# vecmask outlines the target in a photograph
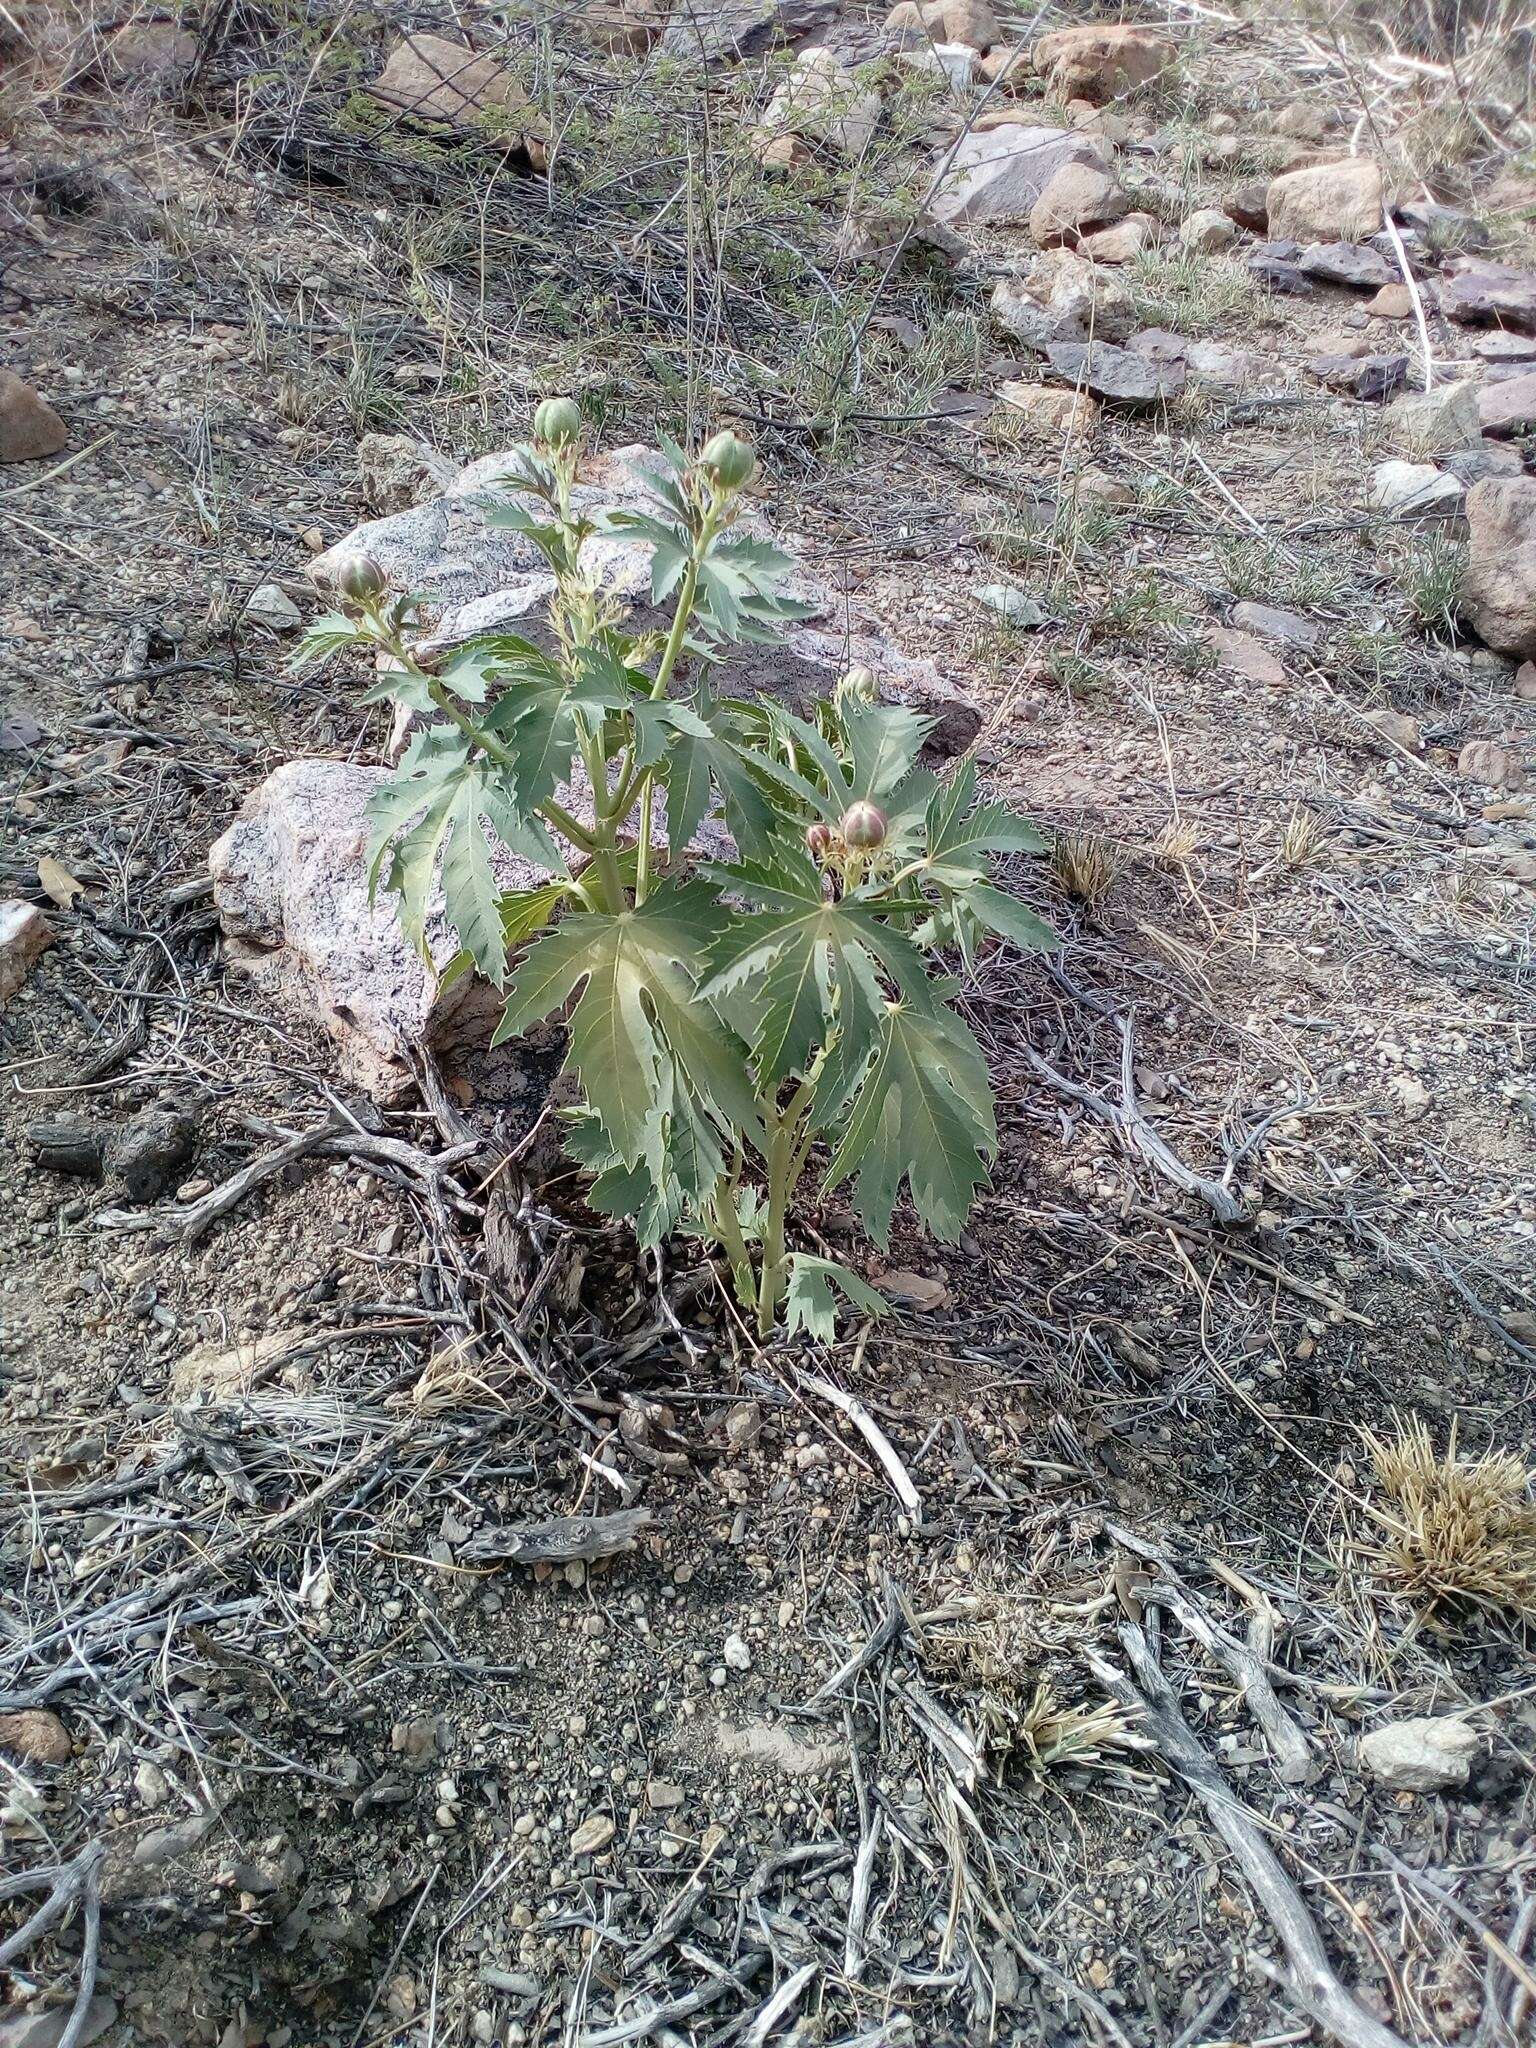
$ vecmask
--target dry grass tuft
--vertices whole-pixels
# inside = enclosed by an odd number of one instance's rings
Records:
[[[1282,861],[1289,869],[1300,870],[1323,863],[1329,835],[1328,830],[1320,815],[1298,802],[1293,807],[1282,835],[1280,849]]]
[[[1104,901],[1118,876],[1121,864],[1119,852],[1110,842],[1088,832],[1069,832],[1059,836],[1052,847],[1051,868],[1057,881],[1068,897],[1094,910]]]
[[[1041,1675],[1017,1606],[1005,1600],[986,1597],[964,1602],[967,1612],[924,1629],[921,1647],[922,1663],[955,1708],[977,1723],[984,1751],[998,1773],[1011,1764],[1039,1777],[1058,1767],[1108,1768],[1145,1745],[1135,1730],[1132,1716],[1111,1700],[1082,1706],[1063,1701],[1048,1678]]]
[[[1444,1455],[1437,1453],[1423,1421],[1394,1418],[1394,1434],[1386,1440],[1367,1433],[1366,1442],[1376,1482],[1393,1505],[1371,1510],[1378,1532],[1358,1547],[1375,1575],[1404,1597],[1427,1609],[1468,1607],[1536,1622],[1536,1474],[1512,1453],[1495,1451],[1474,1459],[1458,1453],[1454,1423]]]

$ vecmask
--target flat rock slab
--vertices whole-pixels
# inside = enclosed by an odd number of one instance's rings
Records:
[[[1507,438],[1536,431],[1536,369],[1486,386],[1478,394],[1478,407],[1482,433],[1493,438]]]
[[[1265,640],[1307,651],[1315,650],[1322,641],[1321,628],[1313,621],[1293,612],[1254,601],[1244,601],[1235,605],[1232,616],[1233,627]]]
[[[1379,402],[1395,396],[1407,381],[1410,361],[1406,355],[1365,355],[1327,354],[1309,359],[1308,371],[1332,390],[1366,401]]]
[[[1298,268],[1306,275],[1329,283],[1361,289],[1377,290],[1391,284],[1398,276],[1396,269],[1375,249],[1367,244],[1342,242],[1315,243],[1303,249],[1297,261]]]
[[[420,652],[431,660],[474,636],[513,628],[540,639],[556,579],[525,534],[489,525],[487,514],[498,506],[531,502],[504,482],[514,456],[509,451],[487,455],[465,468],[444,493],[385,518],[364,523],[309,565],[309,575],[327,593],[337,566],[352,549],[362,548],[380,563],[394,587],[420,596],[419,620],[428,630]],[[866,664],[877,674],[884,696],[936,717],[933,750],[946,755],[964,750],[981,726],[979,707],[927,661],[906,656],[890,641],[874,618],[849,610],[842,597],[802,562],[788,588],[813,616],[789,627],[779,648],[738,648],[724,680],[731,694],[767,693],[803,709],[850,664]],[[603,591],[639,626],[652,625],[650,548],[634,539],[599,534],[589,541],[583,558]],[[656,451],[634,446],[589,461],[572,495],[573,510],[592,518],[615,509],[653,508],[638,471],[658,465]],[[794,547],[757,516],[747,516],[736,531],[772,539],[794,558]]]
[[[1446,279],[1441,286],[1441,307],[1448,317],[1464,323],[1496,325],[1526,334],[1536,334],[1536,272],[1488,262],[1463,261],[1462,266]]]
[[[1167,401],[1184,389],[1187,374],[1182,361],[1161,361],[1104,342],[1081,343],[1055,343],[1044,352],[1052,370],[1059,377],[1109,402],[1144,407]]]

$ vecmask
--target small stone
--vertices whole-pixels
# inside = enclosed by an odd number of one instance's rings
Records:
[[[1282,684],[1288,679],[1282,662],[1269,646],[1249,633],[1214,627],[1207,636],[1221,668],[1255,683],[1272,686]]]
[[[21,462],[46,458],[61,451],[67,443],[67,429],[57,413],[35,390],[13,371],[0,367],[0,463]]]
[[[54,933],[40,911],[31,903],[18,899],[0,901],[0,1010],[22,986],[36,961],[55,941]]]
[[[1237,234],[1236,226],[1225,210],[1205,207],[1188,216],[1179,227],[1179,239],[1184,247],[1197,253],[1208,254],[1220,252],[1232,246]]]
[[[296,604],[278,584],[268,582],[254,590],[243,608],[242,617],[245,622],[278,634],[287,634],[299,630],[303,624],[303,616]]]
[[[916,0],[900,0],[887,16],[884,25],[886,34],[914,33],[931,42],[963,45],[978,53],[986,53],[1000,39],[1001,31],[996,17],[984,0],[927,0],[927,4],[916,4]]]
[[[1527,660],[1522,662],[1515,675],[1513,685],[1514,694],[1522,702],[1536,702],[1536,661]]]
[[[1443,472],[1432,464],[1419,464],[1398,460],[1380,464],[1373,469],[1367,491],[1367,501],[1372,509],[1397,518],[1412,518],[1457,511],[1461,504],[1465,489],[1460,480]]]
[[[53,1712],[43,1709],[27,1709],[0,1715],[0,1745],[28,1762],[48,1766],[58,1766],[68,1761],[72,1753],[72,1742],[64,1722]]]
[[[1364,243],[1382,228],[1383,182],[1380,167],[1367,157],[1352,159],[1291,170],[1270,181],[1266,196],[1267,227],[1271,238],[1294,240],[1304,244],[1338,242]]]
[[[1364,244],[1339,241],[1313,244],[1303,249],[1297,260],[1298,268],[1305,274],[1324,282],[1361,289],[1375,290],[1390,283],[1394,274],[1393,266],[1376,250]]]
[[[595,1855],[608,1846],[615,1837],[616,1826],[612,1816],[600,1811],[594,1811],[580,1823],[570,1838],[570,1850],[573,1855],[582,1856]]]
[[[647,1782],[646,1793],[647,1804],[652,1811],[672,1811],[682,1806],[685,1796],[683,1788],[674,1782],[656,1779]]]
[[[1009,379],[999,387],[998,397],[1011,412],[1021,415],[1029,427],[1055,437],[1084,436],[1091,432],[1099,416],[1099,407],[1086,394]]]
[[[1394,1789],[1419,1793],[1432,1793],[1465,1786],[1472,1762],[1482,1748],[1480,1737],[1465,1721],[1453,1716],[1411,1719],[1383,1725],[1360,1739],[1359,1759],[1372,1778]]]
[[[1487,385],[1478,393],[1477,402],[1483,435],[1495,438],[1522,437],[1536,432],[1536,370],[1529,373]]]
[[[1520,657],[1536,656],[1536,479],[1510,477],[1479,481],[1468,490],[1465,506],[1469,532],[1468,558],[1462,586],[1462,603],[1468,619],[1485,644],[1499,652]]]
[[[1234,627],[1263,639],[1309,651],[1315,650],[1322,639],[1321,629],[1312,621],[1292,612],[1252,601],[1242,601],[1234,607],[1232,618]]]
[[[1098,397],[1118,403],[1139,406],[1165,402],[1184,388],[1186,374],[1182,363],[1156,363],[1131,351],[1102,342],[1088,344],[1066,342],[1051,345],[1044,351],[1053,371],[1065,381],[1084,387]]]
[[[1467,743],[1460,751],[1457,761],[1457,772],[1467,780],[1495,789],[1517,789],[1523,786],[1527,774],[1522,759],[1507,747],[1491,740],[1477,740]]]
[[[1029,215],[1029,229],[1036,243],[1045,247],[1113,223],[1128,211],[1129,201],[1110,173],[1097,166],[1085,163],[1066,163],[1053,174]]]
[[[728,1669],[740,1673],[749,1672],[752,1667],[752,1655],[747,1643],[739,1633],[733,1631],[725,1640],[723,1648],[723,1659]]]
[[[1413,299],[1411,293],[1405,283],[1385,283],[1363,310],[1372,317],[1396,320],[1408,319],[1413,316]]]

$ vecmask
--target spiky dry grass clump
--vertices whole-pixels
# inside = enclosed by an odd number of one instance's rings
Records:
[[[1041,1648],[1029,1640],[1020,1611],[1008,1600],[983,1597],[962,1602],[965,1612],[924,1628],[920,1652],[924,1666],[954,1709],[975,1726],[984,1752],[998,1773],[1011,1764],[1037,1776],[1059,1767],[1108,1768],[1144,1746],[1127,1712],[1111,1700],[1079,1705],[1064,1700],[1039,1668]]]
[[[1512,1453],[1496,1451],[1475,1459],[1459,1454],[1454,1423],[1444,1454],[1437,1453],[1423,1421],[1397,1419],[1390,1439],[1367,1434],[1366,1443],[1377,1485],[1392,1506],[1371,1509],[1376,1531],[1359,1548],[1377,1577],[1414,1603],[1429,1609],[1474,1608],[1536,1623],[1536,1474]]]
[[[1068,832],[1059,836],[1051,847],[1050,864],[1055,879],[1069,897],[1090,909],[1095,909],[1103,902],[1117,879],[1121,864],[1117,850],[1110,842],[1086,832]]]

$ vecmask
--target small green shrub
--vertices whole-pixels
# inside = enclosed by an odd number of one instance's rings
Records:
[[[1053,945],[1051,930],[991,878],[997,854],[1044,850],[1039,835],[996,803],[977,803],[971,763],[942,781],[917,761],[933,721],[875,700],[875,678],[856,670],[805,718],[773,702],[723,698],[714,677],[737,643],[770,643],[804,610],[782,594],[790,561],[765,541],[733,531],[755,458],[731,433],[717,434],[691,462],[668,443],[664,469],[640,472],[650,506],[587,519],[571,508],[582,421],[569,399],[539,407],[536,445],[519,451],[508,479],[527,502],[499,499],[487,516],[532,541],[555,576],[548,648],[506,633],[473,640],[430,668],[415,657],[410,595],[391,593],[376,562],[359,555],[337,578],[346,608],[314,626],[300,660],[363,644],[392,661],[369,694],[428,720],[372,803],[372,877],[396,895],[403,928],[422,952],[430,897],[439,884],[463,950],[443,978],[475,968],[508,992],[501,1039],[554,1014],[568,1015],[569,1060],[582,1094],[567,1135],[597,1208],[632,1221],[647,1246],[685,1229],[723,1250],[739,1297],[766,1337],[779,1321],[831,1335],[835,1289],[863,1312],[885,1305],[857,1274],[788,1246],[791,1205],[812,1174],[824,1196],[849,1180],[862,1222],[883,1246],[903,1180],[923,1223],[943,1238],[958,1235],[997,1139],[983,1052],[949,1001],[957,986],[937,954],[967,962],[986,933],[1035,949]],[[600,532],[650,547],[653,602],[672,611],[666,634],[630,634],[587,566],[586,544]],[[508,895],[495,881],[492,838],[544,870],[547,883]],[[691,852],[712,820],[735,842],[711,859]]]

